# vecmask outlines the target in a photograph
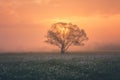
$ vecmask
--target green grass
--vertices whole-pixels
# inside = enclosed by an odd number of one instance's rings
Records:
[[[28,54],[21,53],[23,54],[0,54],[0,80],[120,80],[120,54],[118,53],[104,53],[98,52],[100,53],[95,53],[69,54],[65,55],[55,54],[37,54],[39,53],[32,54],[28,53]]]

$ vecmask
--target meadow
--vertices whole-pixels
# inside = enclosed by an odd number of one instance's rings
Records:
[[[63,55],[61,55],[58,53],[1,53],[0,56],[0,80],[120,80],[120,52],[82,52],[78,53],[71,53]]]

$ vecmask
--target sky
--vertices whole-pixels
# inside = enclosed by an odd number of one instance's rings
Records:
[[[85,42],[85,46],[79,46],[75,47],[75,46],[70,47],[69,51],[86,51],[107,50],[120,50],[120,4],[120,0],[0,0],[0,52],[20,52],[25,51],[23,52],[48,51],[56,51],[60,50],[56,47],[48,44],[44,42],[46,40],[45,36],[47,32],[53,23],[60,22],[65,22],[69,23],[70,22],[79,26],[80,28],[85,30],[89,38],[89,40]]]

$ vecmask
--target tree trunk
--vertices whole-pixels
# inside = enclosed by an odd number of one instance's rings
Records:
[[[61,48],[61,54],[65,54],[65,50],[64,43]]]
[[[61,48],[61,54],[65,54],[65,50]]]

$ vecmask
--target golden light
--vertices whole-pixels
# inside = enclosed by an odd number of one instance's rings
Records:
[[[67,35],[69,33],[69,29],[66,27],[62,27],[61,30],[62,34]]]
[[[67,16],[67,18],[65,17],[61,17],[59,18],[60,17],[51,19],[52,22],[67,22],[67,23],[71,21],[71,18],[70,20]]]
[[[68,17],[56,17],[49,19],[45,20],[46,22],[53,23],[61,22],[70,23],[70,22],[73,23],[77,23],[79,21],[79,17],[77,16],[72,16]]]
[[[57,29],[60,34],[66,36],[69,34],[69,28],[66,26],[61,25],[57,25]]]
[[[67,37],[69,33],[69,31],[68,27],[60,26],[58,28],[59,34],[60,32],[61,39],[65,40]]]

